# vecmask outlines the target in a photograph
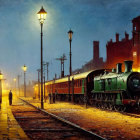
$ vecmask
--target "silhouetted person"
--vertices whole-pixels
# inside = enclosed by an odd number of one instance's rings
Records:
[[[49,102],[51,105],[51,94],[49,92]]]
[[[55,93],[53,93],[53,103],[55,103]]]
[[[12,93],[10,89],[9,96],[9,105],[12,105]]]

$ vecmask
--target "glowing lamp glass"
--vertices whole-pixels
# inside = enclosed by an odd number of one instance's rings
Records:
[[[47,13],[43,8],[43,6],[37,14],[38,18],[41,24],[42,23],[43,25],[45,18],[46,20]]]
[[[16,78],[12,79],[15,81],[13,82],[16,82]]]
[[[72,40],[73,31],[70,29],[68,33],[69,39],[70,40]]]
[[[27,71],[27,67],[24,65],[22,68],[25,73]]]

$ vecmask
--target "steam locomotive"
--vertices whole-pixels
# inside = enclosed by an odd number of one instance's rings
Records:
[[[140,73],[136,72],[132,72],[132,67],[133,61],[124,61],[125,66],[125,70],[126,71],[122,72],[122,64],[120,63],[117,64],[117,71],[110,72],[106,72],[102,75],[101,75],[94,77],[94,88],[92,91],[92,99],[91,104],[95,104],[97,106],[102,108],[106,108],[111,110],[114,109],[118,111],[123,111],[127,109],[130,109],[134,107],[138,107],[140,103]]]
[[[122,72],[122,64],[118,62],[116,70],[114,69],[111,70],[107,69],[94,70],[83,73],[77,74],[59,79],[52,80],[45,83],[45,93],[44,97],[52,97],[62,101],[70,101],[70,100],[76,103],[84,103],[87,105],[95,106],[99,108],[102,108],[112,110],[114,109],[118,111],[125,111],[126,109],[137,108],[139,107],[140,103],[140,73],[136,72],[132,72],[132,67],[133,61],[124,61],[125,66],[125,70],[126,71]],[[36,94],[38,94],[38,90],[36,90]]]

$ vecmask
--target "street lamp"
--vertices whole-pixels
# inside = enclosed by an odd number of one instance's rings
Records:
[[[69,86],[68,90],[69,94],[69,102],[71,97],[70,96],[70,84],[71,86],[70,81],[70,77],[72,74],[72,66],[71,62],[72,64],[71,59],[72,54],[71,51],[71,45],[73,32],[71,29],[68,31],[69,40],[70,46],[70,51],[69,56],[70,54],[70,60],[69,73],[68,82],[69,80]]]
[[[15,94],[16,92],[16,78],[13,79],[13,80],[15,84]]]
[[[43,109],[44,108],[43,101],[43,25],[44,21],[46,18],[47,12],[43,9],[43,5],[42,7],[38,13],[37,12],[38,17],[41,27],[41,108]]]
[[[27,70],[27,68],[24,63],[24,66],[22,68],[24,72],[24,97],[26,97],[26,80],[25,77],[26,79],[25,75]]]
[[[73,31],[70,29],[68,33],[70,46],[70,55],[69,53],[70,57],[70,64],[69,71],[70,75],[69,73],[70,77],[72,74],[72,66],[71,62],[72,64],[71,59],[72,54],[71,51],[71,45],[72,39]]]
[[[0,104],[2,103],[2,83],[3,75],[0,70]],[[2,105],[0,105],[0,106],[1,106]]]

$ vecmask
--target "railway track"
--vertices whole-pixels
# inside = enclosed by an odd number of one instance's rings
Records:
[[[121,113],[123,114],[131,117],[140,118],[140,114],[136,114],[124,112]]]
[[[41,139],[41,140],[45,139],[50,140],[63,140],[61,139],[70,140],[94,140],[104,140],[106,139],[90,131],[88,131],[84,129],[79,126],[68,121],[53,114],[49,113],[46,111],[36,107],[26,101],[22,99],[20,101],[19,99],[19,104],[15,106],[12,106],[12,111],[14,116],[22,128],[30,139],[33,140]]]

